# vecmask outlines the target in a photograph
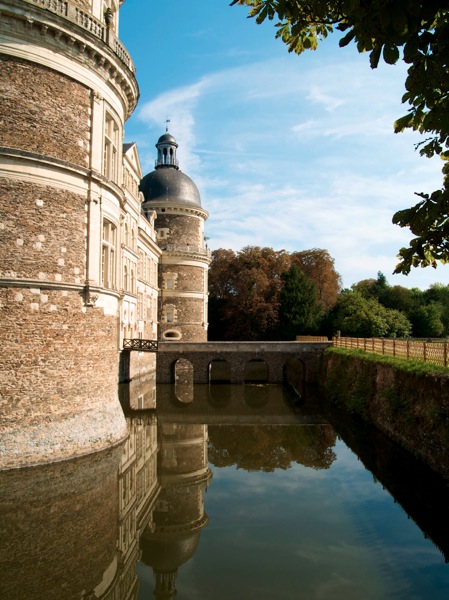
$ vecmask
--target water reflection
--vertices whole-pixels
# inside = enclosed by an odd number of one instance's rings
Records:
[[[223,523],[222,539],[234,534],[232,519],[225,522],[230,505],[214,509],[214,517],[209,526],[204,497],[210,485],[210,501],[227,486],[221,473],[248,473],[241,483],[251,495],[250,474],[262,476],[300,469],[295,485],[310,485],[315,495],[326,472],[338,472],[340,438],[353,449],[374,475],[401,504],[424,532],[431,537],[447,558],[449,552],[448,487],[421,466],[413,462],[381,435],[324,406],[310,394],[305,394],[300,406],[293,407],[283,389],[277,386],[246,385],[242,386],[196,386],[189,390],[189,403],[179,397],[179,388],[166,385],[157,388],[157,410],[130,411],[127,417],[129,438],[120,448],[67,463],[0,473],[0,597],[4,600],[32,599],[37,600],[125,600],[152,597],[170,599],[190,585],[180,574],[199,571],[205,587],[198,597],[210,597],[204,591],[216,575],[203,556],[212,557],[217,527]],[[137,382],[122,394],[129,410],[153,402],[155,393]],[[331,499],[319,497],[315,509],[325,511]],[[214,487],[210,463],[219,479]],[[373,592],[365,597],[394,597],[388,594],[376,596]],[[267,592],[266,598],[297,597],[271,595]],[[277,510],[266,503],[267,514]],[[210,532],[207,546],[201,536]],[[231,489],[226,491],[230,498],[238,492]],[[317,528],[315,545],[320,542]],[[449,584],[447,575],[441,586]]]

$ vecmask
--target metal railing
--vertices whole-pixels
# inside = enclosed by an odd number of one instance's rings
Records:
[[[123,350],[135,351],[146,352],[157,352],[158,348],[158,340],[151,340],[136,338],[138,339],[123,339]]]
[[[344,348],[361,350],[370,353],[386,355],[408,360],[416,360],[430,363],[445,367],[449,367],[449,344],[448,340],[434,341],[413,340],[407,339],[381,338],[364,338],[342,337],[334,337],[332,341],[334,346]]]

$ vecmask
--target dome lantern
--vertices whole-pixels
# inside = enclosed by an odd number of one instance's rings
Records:
[[[177,169],[179,168],[179,164],[176,155],[176,149],[179,147],[175,139],[167,130],[165,134],[160,137],[156,145],[158,151],[158,155],[155,164],[156,169],[163,167],[171,167]]]

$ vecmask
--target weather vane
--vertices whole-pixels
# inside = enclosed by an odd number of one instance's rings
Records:
[[[170,119],[166,118],[165,122],[166,124],[166,133],[168,133],[168,124],[170,121]]]

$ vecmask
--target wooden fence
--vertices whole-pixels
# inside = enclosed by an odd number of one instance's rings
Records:
[[[351,349],[356,349],[371,353],[382,354],[404,359],[428,362],[445,367],[449,367],[449,343],[447,340],[435,341],[426,341],[401,339],[367,338],[333,337],[333,346]]]
[[[296,336],[296,341],[303,342],[328,342],[329,340],[327,336],[311,336],[306,335],[302,336]]]

